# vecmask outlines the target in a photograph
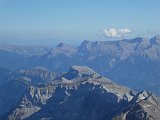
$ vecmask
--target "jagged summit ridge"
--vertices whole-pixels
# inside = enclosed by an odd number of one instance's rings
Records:
[[[12,120],[33,120],[37,119],[40,120],[44,119],[59,120],[76,120],[74,119],[88,120],[92,119],[93,120],[110,120],[119,118],[125,118],[124,120],[137,120],[146,120],[147,117],[152,117],[156,120],[160,120],[158,119],[160,112],[159,107],[159,103],[158,98],[146,91],[139,93],[137,93],[126,87],[118,85],[114,83],[107,78],[101,76],[91,69],[85,66],[72,66],[67,73],[61,76],[60,78],[44,84],[34,83],[31,81],[28,82],[16,80],[10,80],[5,86],[0,88],[0,119],[5,120],[7,119]],[[8,92],[6,97],[4,97],[5,92],[10,90],[12,91]],[[34,74],[34,77],[39,77],[39,74]],[[68,77],[72,77],[71,79],[67,78]],[[119,119],[117,120],[123,120]]]
[[[67,47],[65,48],[70,47],[71,47],[71,46],[62,42],[60,42],[56,47],[56,48]]]
[[[160,35],[156,35],[155,37],[151,38],[150,42],[153,44],[156,44],[160,45]]]
[[[54,48],[47,53],[46,56],[50,57],[54,57],[58,55],[62,55],[71,56],[75,54],[77,50],[75,50],[77,49],[67,44],[65,44],[61,42],[62,43],[60,43],[55,47],[57,48]]]
[[[64,75],[62,76],[65,77],[67,79],[73,79],[79,77],[96,77],[100,76],[100,75],[91,69],[86,66],[71,66],[68,72]]]

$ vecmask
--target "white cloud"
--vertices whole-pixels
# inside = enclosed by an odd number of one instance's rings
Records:
[[[119,29],[118,31],[122,34],[130,33],[132,31],[129,29]]]
[[[132,31],[131,30],[126,28],[124,29],[123,29],[109,28],[108,29],[104,29],[102,33],[104,33],[102,34],[108,37],[112,37],[110,38],[115,37],[124,37],[129,35]]]

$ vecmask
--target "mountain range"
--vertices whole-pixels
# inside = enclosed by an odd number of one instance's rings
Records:
[[[76,48],[66,44],[62,43],[58,44],[55,48],[40,47],[36,46],[37,47],[6,46],[0,45],[0,57],[1,59],[0,66],[12,70],[19,70],[25,68],[29,69],[34,67],[41,66],[46,68],[52,71],[62,73],[69,69],[70,66],[75,65],[85,66],[89,67],[94,70],[98,73],[113,80],[116,83],[127,86],[137,91],[146,90],[150,91],[160,96],[160,86],[159,88],[160,79],[160,36],[157,35],[150,39],[145,38],[141,38],[127,39],[115,41],[102,41],[92,42],[84,40],[80,46]]]
[[[159,98],[151,93],[146,91],[136,92],[126,87],[116,84],[109,79],[100,75],[93,70],[85,66],[72,66],[68,71],[62,74],[56,74],[44,68],[40,67],[29,69],[24,69],[17,71],[10,71],[0,72],[1,76],[5,76],[5,75],[9,74],[13,77],[9,77],[7,81],[0,88],[0,119],[5,120],[159,120],[160,116],[160,109]],[[6,78],[1,78],[6,81]]]

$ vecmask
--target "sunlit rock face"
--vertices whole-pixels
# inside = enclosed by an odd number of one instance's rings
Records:
[[[41,82],[34,82],[33,78],[29,81],[25,79],[18,79],[12,79],[0,88],[0,119],[7,120],[36,120],[34,119],[43,120],[104,120],[108,120],[117,119],[122,120],[122,118],[125,120],[148,120],[146,119],[153,120],[151,119],[158,120],[160,112],[159,109],[159,98],[146,91],[137,93],[126,87],[118,85],[114,83],[110,80],[100,75],[91,69],[85,66],[72,66],[67,72],[58,77],[60,79],[54,79],[45,83]],[[33,68],[35,69],[42,70],[46,71],[46,69],[39,68]],[[36,71],[35,76],[39,76]],[[48,80],[48,77],[44,77],[44,79]],[[28,71],[29,75],[34,75],[29,72]]]
[[[100,76],[100,75],[91,69],[85,66],[81,67],[83,66],[72,66],[71,68],[70,66],[69,72],[68,72],[62,76],[68,79],[72,79],[80,77],[84,78],[85,77],[96,77]]]

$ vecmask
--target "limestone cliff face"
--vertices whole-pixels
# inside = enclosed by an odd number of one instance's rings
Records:
[[[31,81],[21,80],[12,80],[2,87],[0,91],[0,119],[7,120],[69,120],[109,120],[113,119],[126,120],[132,120],[136,119],[141,120],[147,120],[147,118],[157,120],[159,116],[159,102],[158,98],[149,93],[145,91],[141,93],[136,93],[130,89],[126,87],[121,86],[114,83],[110,80],[100,75],[91,69],[84,66],[72,66],[71,69],[57,80],[45,83],[36,83]]]
[[[120,114],[120,115],[115,117],[114,120],[159,120],[160,116],[160,99],[157,97],[146,91],[140,93],[138,93],[130,103],[130,104],[127,109]]]

